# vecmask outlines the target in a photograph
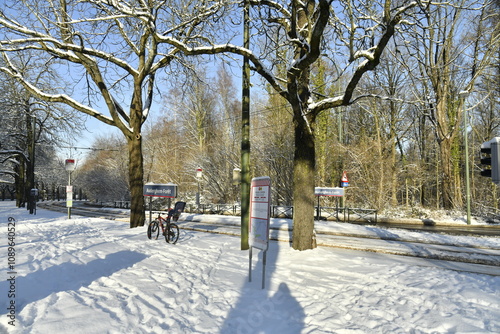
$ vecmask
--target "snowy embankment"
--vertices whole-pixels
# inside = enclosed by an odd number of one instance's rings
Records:
[[[0,332],[19,333],[266,333],[500,333],[500,277],[449,270],[421,259],[330,248],[322,248],[301,252],[292,250],[286,242],[271,242],[267,255],[266,289],[261,289],[262,253],[254,251],[252,282],[248,282],[248,252],[239,250],[240,242],[238,237],[182,230],[178,245],[169,245],[163,240],[147,240],[145,228],[129,229],[126,222],[74,216],[70,221],[64,214],[39,209],[36,216],[29,215],[25,209],[15,209],[13,202],[0,202],[0,221],[1,225],[0,258],[3,278],[0,282]],[[9,234],[8,217],[14,217],[16,221],[14,232]]]

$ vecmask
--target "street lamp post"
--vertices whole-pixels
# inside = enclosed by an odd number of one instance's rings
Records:
[[[465,163],[466,185],[466,195],[467,217],[467,224],[470,225],[471,221],[470,186],[469,164],[468,143],[468,135],[467,131],[468,125],[468,114],[465,101],[469,94],[469,91],[461,91],[459,94],[462,99],[463,106],[464,122],[464,134],[465,156]]]

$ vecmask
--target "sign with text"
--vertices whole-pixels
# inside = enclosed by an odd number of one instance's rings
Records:
[[[271,192],[271,181],[270,177],[258,177],[252,179],[250,193],[250,215],[249,238],[249,242],[250,246],[263,250],[267,250],[269,237],[270,214]]]
[[[73,186],[69,185],[67,185],[66,188],[66,207],[69,208],[73,207]]]
[[[177,196],[177,185],[173,184],[147,184],[143,186],[143,196],[157,197],[176,198]]]
[[[325,187],[315,187],[315,196],[331,196],[340,197],[344,196],[344,188],[338,187],[329,187],[331,188]]]

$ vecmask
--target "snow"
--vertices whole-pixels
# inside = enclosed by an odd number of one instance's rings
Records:
[[[26,209],[15,208],[13,202],[0,202],[1,239],[0,244],[1,275],[0,288],[0,333],[232,333],[446,333],[500,333],[500,276],[449,270],[444,265],[423,259],[324,247],[302,252],[293,250],[287,242],[271,241],[267,256],[265,289],[260,288],[263,263],[262,251],[253,250],[252,282],[248,282],[249,268],[249,251],[240,251],[240,238],[229,235],[182,230],[177,245],[166,244],[164,240],[147,240],[145,227],[129,229],[127,222],[75,216],[68,220],[67,215],[38,209],[36,215],[30,215]],[[14,255],[9,254],[8,217],[16,218]],[[460,242],[473,243],[498,244],[498,238],[472,238]],[[341,229],[354,228],[360,233],[363,227],[339,224]],[[223,216],[205,217],[214,220],[232,220]],[[287,225],[288,220],[276,220],[272,224]],[[7,309],[12,305],[16,306],[14,311]]]

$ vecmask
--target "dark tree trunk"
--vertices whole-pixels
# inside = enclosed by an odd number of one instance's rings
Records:
[[[300,116],[296,116],[295,123],[295,139],[293,187],[294,200],[293,201],[294,208],[293,219],[293,238],[292,247],[297,250],[304,250],[316,248],[314,233],[314,197],[315,175],[315,144],[313,136],[310,131],[305,120]]]
[[[142,136],[138,134],[131,138],[127,138],[128,142],[129,158],[129,178],[131,197],[130,220],[130,228],[141,226],[144,226],[145,220],[143,189],[143,167],[142,144]]]

